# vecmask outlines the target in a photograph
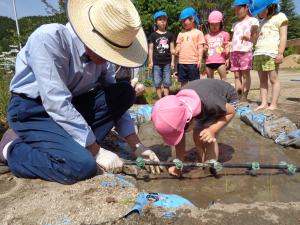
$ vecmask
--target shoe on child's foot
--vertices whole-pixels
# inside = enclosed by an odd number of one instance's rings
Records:
[[[0,163],[5,164],[7,164],[6,155],[8,153],[3,151],[7,151],[7,147],[6,145],[18,138],[18,137],[13,130],[9,129],[4,133],[4,134],[0,142]]]

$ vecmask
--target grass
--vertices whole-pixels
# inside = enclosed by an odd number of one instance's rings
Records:
[[[0,69],[0,125],[5,129],[9,128],[8,127],[7,118],[7,109],[10,97],[9,86],[11,78],[11,75],[5,71]]]

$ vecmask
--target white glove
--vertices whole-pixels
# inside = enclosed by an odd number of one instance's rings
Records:
[[[95,157],[97,164],[101,167],[107,172],[117,173],[122,171],[123,163],[121,159],[120,159],[118,155],[112,152],[100,147],[99,151]]]
[[[144,158],[146,162],[147,161],[151,161],[160,162],[160,161],[155,153],[151,150],[145,146],[141,143],[139,143],[136,145],[136,149],[135,154],[137,157],[139,156]],[[161,170],[163,170],[163,168],[159,166],[150,166],[145,168],[148,169],[148,172],[150,167],[150,172],[153,174],[160,174]]]

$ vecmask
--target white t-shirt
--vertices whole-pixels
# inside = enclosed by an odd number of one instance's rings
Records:
[[[242,41],[241,38],[244,35],[251,36],[251,31],[252,27],[256,26],[258,27],[259,26],[259,22],[256,18],[252,17],[247,18],[249,19],[244,20],[234,23],[231,30],[233,33],[232,43],[230,52],[238,51],[241,52],[251,52],[253,48],[253,44],[251,42],[247,41]]]
[[[260,28],[259,36],[256,44],[255,47],[254,55],[266,55],[270,56],[273,58],[277,57],[280,40],[280,35],[279,31],[281,26],[284,22],[288,21],[288,19],[285,14],[280,12],[269,19],[265,19],[261,21]]]

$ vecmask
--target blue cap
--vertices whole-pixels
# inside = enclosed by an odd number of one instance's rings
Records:
[[[165,16],[163,17],[168,17],[166,12],[162,10],[161,11],[157,11],[153,16],[155,21],[158,17],[160,17]]]
[[[269,5],[274,4],[279,4],[279,1],[277,0],[253,0],[253,1],[250,7],[250,13],[254,16],[255,16],[261,12],[269,6]]]
[[[252,0],[236,0],[232,3],[232,6],[249,5],[252,3]]]
[[[195,22],[198,26],[199,24],[199,16],[198,18],[197,13],[195,9],[191,7],[186,7],[188,8],[183,9],[180,14],[179,20],[183,20],[189,17],[194,17]]]

